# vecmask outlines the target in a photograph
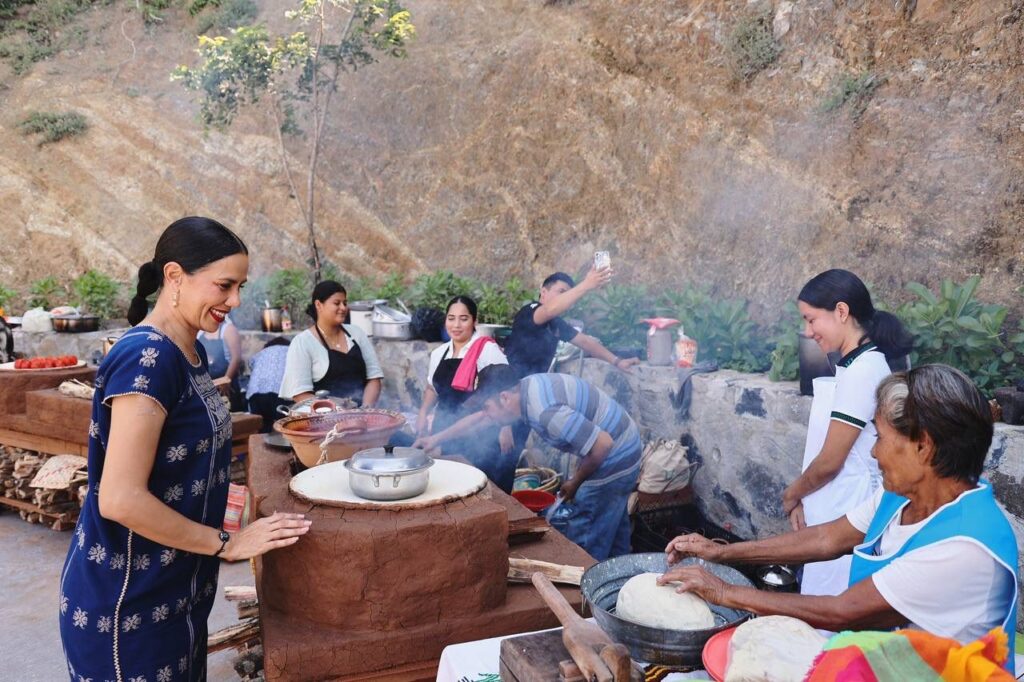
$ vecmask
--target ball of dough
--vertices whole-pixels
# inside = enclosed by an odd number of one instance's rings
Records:
[[[798,619],[784,616],[765,616],[752,619],[739,626],[733,635],[730,644],[730,656],[725,678],[726,682],[801,682],[828,640],[806,623]]]
[[[660,574],[654,573],[643,573],[629,579],[620,590],[617,597],[616,612],[618,616],[643,625],[671,630],[696,630],[712,628],[715,624],[714,616],[704,600],[691,593],[677,593],[674,585],[659,586],[656,581]]]

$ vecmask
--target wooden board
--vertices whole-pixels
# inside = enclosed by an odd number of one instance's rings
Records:
[[[76,368],[62,368],[49,370],[31,371],[13,371],[0,373],[0,415],[9,415],[24,414],[26,407],[25,394],[29,391],[58,387],[65,380],[77,379],[81,381],[90,382],[95,378],[96,368],[89,366]]]
[[[500,655],[499,659],[502,682],[560,682],[559,663],[571,658],[562,641],[562,628],[559,629],[504,639],[500,644]]]
[[[482,471],[466,464],[443,460],[435,460],[426,490],[420,495],[402,500],[388,501],[369,500],[356,496],[349,484],[349,473],[342,461],[328,463],[311,468],[294,476],[289,483],[289,489],[296,498],[314,504],[347,508],[393,510],[412,509],[426,507],[453,501],[475,494],[487,486],[487,477]]]

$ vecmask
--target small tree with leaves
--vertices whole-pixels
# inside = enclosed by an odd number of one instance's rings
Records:
[[[245,26],[232,30],[228,36],[199,37],[199,66],[177,66],[171,77],[201,95],[200,117],[204,126],[227,129],[242,108],[260,104],[267,108],[272,116],[285,177],[306,226],[310,259],[316,281],[320,279],[322,261],[316,235],[316,178],[326,121],[331,114],[341,75],[378,62],[378,56],[405,58],[407,45],[415,33],[410,14],[397,0],[300,0],[298,8],[285,14],[288,19],[298,24],[299,31],[286,36],[271,36],[263,25]],[[305,200],[300,193],[296,181],[297,172],[289,161],[285,136],[303,136],[308,160],[305,167]]]

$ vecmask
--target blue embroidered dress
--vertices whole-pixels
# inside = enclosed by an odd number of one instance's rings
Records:
[[[231,418],[209,376],[203,352],[200,365],[195,367],[169,338],[152,327],[136,327],[120,338],[98,370],[90,430],[88,465],[89,491],[62,572],[59,615],[61,635],[72,682],[163,682],[206,679],[207,619],[215,599],[219,559],[185,552],[152,541],[99,514],[98,491],[111,425],[111,401],[120,395],[139,394],[152,398],[167,413],[148,486],[152,494],[188,519],[219,529],[222,525],[228,492],[231,439]]]

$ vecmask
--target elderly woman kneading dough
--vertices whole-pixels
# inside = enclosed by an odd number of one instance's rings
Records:
[[[991,485],[980,477],[993,434],[990,408],[970,379],[955,369],[941,365],[926,365],[884,379],[878,389],[875,419],[878,437],[872,452],[882,472],[883,486],[874,497],[833,522],[758,541],[719,546],[696,534],[677,537],[666,547],[670,564],[690,555],[719,563],[806,563],[853,554],[849,588],[838,596],[814,596],[767,592],[728,584],[696,566],[675,567],[658,579],[662,584],[678,581],[680,590],[693,592],[709,602],[756,613],[791,616],[826,630],[884,629],[909,626],[966,643],[999,626],[1009,634],[1008,671],[1013,672],[1014,625],[1016,621],[1018,549],[1009,522],[994,498]]]

